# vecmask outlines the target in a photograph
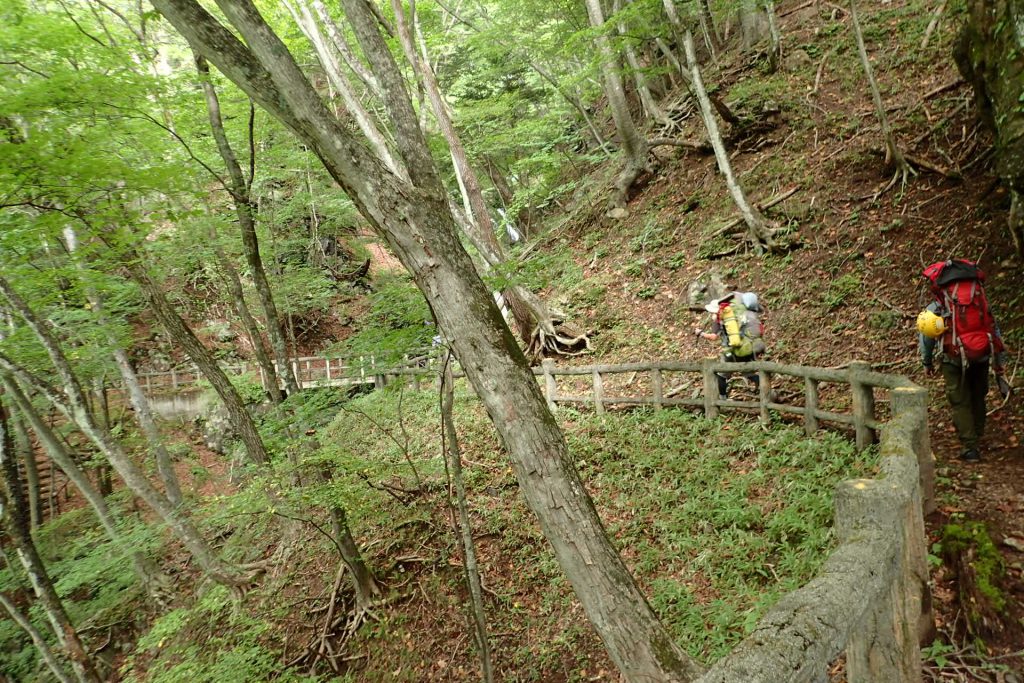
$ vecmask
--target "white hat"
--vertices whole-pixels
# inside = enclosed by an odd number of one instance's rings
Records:
[[[705,306],[705,310],[710,313],[717,313],[719,309],[720,301],[719,299],[713,299]]]

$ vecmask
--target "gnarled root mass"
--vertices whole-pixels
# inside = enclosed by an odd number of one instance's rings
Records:
[[[526,349],[527,356],[533,361],[539,360],[546,355],[577,356],[586,353],[590,350],[588,334],[563,320],[557,319],[548,319],[539,323],[534,329]]]

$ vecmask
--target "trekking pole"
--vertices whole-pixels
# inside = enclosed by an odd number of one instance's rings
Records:
[[[1002,409],[1008,402],[1012,394],[1012,386],[1004,374],[995,373],[995,369],[993,366],[993,371],[995,375],[998,389],[1003,401],[985,414],[989,416]],[[1010,374],[1011,378],[1015,376],[1020,359],[1020,349],[1015,359],[1014,365]]]

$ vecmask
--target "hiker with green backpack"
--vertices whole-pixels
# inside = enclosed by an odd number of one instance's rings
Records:
[[[934,360],[938,357],[948,400],[952,409],[952,420],[963,449],[959,458],[970,463],[982,459],[979,448],[986,421],[986,396],[989,389],[988,373],[991,362],[1000,392],[1005,398],[1009,396],[1010,388],[1005,376],[1007,353],[997,324],[991,312],[983,287],[984,273],[973,261],[950,260],[929,265],[923,272],[935,299],[918,317],[919,347],[922,363],[928,376],[935,373]]]
[[[756,294],[752,292],[733,292],[721,298],[713,300],[706,305],[705,310],[712,315],[711,331],[697,330],[696,333],[704,339],[721,342],[723,361],[739,363],[754,361],[762,355],[766,349],[762,336],[763,329],[758,314],[763,312]],[[724,373],[717,373],[719,400],[728,399],[728,376]],[[759,376],[755,373],[749,373],[744,376],[750,381],[756,390],[759,386]]]

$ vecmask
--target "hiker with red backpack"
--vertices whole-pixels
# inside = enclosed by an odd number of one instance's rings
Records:
[[[982,459],[979,448],[985,425],[986,413],[985,399],[989,389],[988,372],[991,364],[1002,392],[1009,390],[1004,376],[1007,354],[998,326],[990,309],[983,286],[985,274],[973,261],[950,260],[929,265],[923,272],[936,299],[918,316],[919,348],[922,362],[927,374],[933,375],[937,349],[947,398],[951,406],[953,423],[963,448],[960,459],[973,463]]]

